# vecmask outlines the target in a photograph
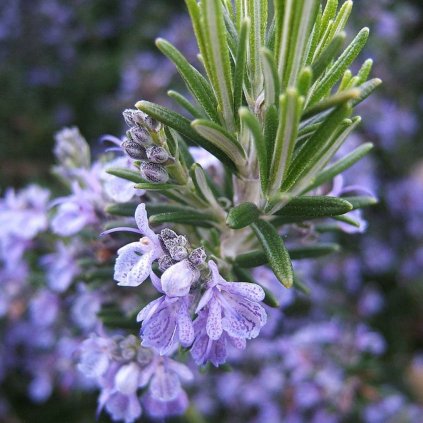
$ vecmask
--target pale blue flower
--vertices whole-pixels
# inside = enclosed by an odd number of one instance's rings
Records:
[[[139,230],[131,230],[144,235],[139,241],[128,244],[118,250],[118,256],[116,260],[114,272],[114,279],[119,282],[118,285],[125,286],[137,286],[144,282],[152,272],[152,263],[164,254],[159,238],[149,227],[147,214],[145,208],[145,204],[140,204],[137,208],[135,214],[135,219]],[[128,228],[117,228],[113,230],[124,230]]]
[[[142,323],[140,334],[142,338],[142,345],[156,350],[161,355],[166,355],[172,353],[180,343],[183,347],[189,347],[192,343],[194,339],[194,330],[189,311],[191,300],[190,296],[180,297],[169,297],[165,295],[145,306],[140,312],[137,317],[137,321]]]

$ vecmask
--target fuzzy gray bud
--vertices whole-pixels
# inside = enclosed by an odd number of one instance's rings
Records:
[[[147,115],[141,111],[140,111],[136,109],[127,109],[123,111],[123,116],[126,123],[129,127],[136,126],[144,126],[145,119]]]
[[[165,183],[169,180],[169,176],[165,168],[159,164],[148,162],[143,161],[140,165],[140,172],[142,177],[148,181],[154,183]]]
[[[138,143],[132,141],[128,139],[123,142],[121,146],[130,157],[137,160],[145,160],[147,157],[146,153],[145,148]]]
[[[168,254],[161,256],[158,260],[158,262],[159,270],[163,272],[173,265],[175,262]]]
[[[171,256],[173,260],[178,261],[180,261],[188,257],[188,252],[186,248],[182,246],[175,246],[169,249],[169,251]]]
[[[175,238],[177,238],[178,235],[172,230],[168,228],[161,229],[160,236],[165,243],[168,240]]]
[[[203,264],[206,260],[207,256],[203,248],[200,247],[195,249],[190,253],[188,260],[195,266],[199,266]]]
[[[170,157],[167,151],[163,148],[159,146],[153,145],[152,145],[146,148],[146,150],[147,158],[152,162],[161,164],[167,162]]]
[[[152,143],[152,140],[150,135],[146,129],[141,127],[135,126],[127,130],[126,134],[129,140],[138,144],[142,146],[146,147]]]

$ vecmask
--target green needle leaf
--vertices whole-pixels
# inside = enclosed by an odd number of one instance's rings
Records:
[[[263,220],[258,220],[251,225],[251,226],[257,238],[260,242],[267,258],[269,264],[278,280],[286,287],[288,288],[292,287],[294,278],[292,264],[287,250],[281,237],[276,230],[270,223]]]
[[[283,180],[288,171],[291,161],[297,136],[298,126],[300,120],[304,99],[298,93],[296,89],[289,88],[286,93],[280,97],[279,110],[279,125],[274,146],[274,150],[272,155],[273,159],[269,176],[269,192],[272,194],[279,191]]]
[[[274,214],[281,217],[276,221],[279,223],[290,223],[299,222],[305,220],[342,215],[352,210],[353,206],[346,200],[342,198],[327,196],[302,196],[293,199],[285,206]]]
[[[139,172],[138,172],[123,168],[116,168],[112,167],[107,169],[106,168],[106,173],[135,183],[142,183],[146,182],[141,176]]]
[[[239,205],[231,209],[228,214],[226,219],[226,223],[230,228],[235,229],[240,229],[245,227],[249,225],[257,220],[261,214],[256,205],[252,203],[247,202]]]
[[[219,125],[203,119],[198,119],[191,122],[191,126],[195,129],[195,131],[228,156],[230,160],[236,164],[241,169],[245,164],[245,153],[242,147],[235,138]]]
[[[233,107],[233,99],[232,74],[229,56],[229,50],[226,37],[227,33],[226,31],[221,1],[211,0],[203,0],[200,4],[203,20],[203,30],[207,52],[207,60],[211,75],[218,102],[222,112],[224,121],[228,129],[231,131],[235,129]]]
[[[159,213],[149,217],[149,221],[154,224],[169,223],[179,223],[196,226],[203,227],[212,227],[214,222],[216,221],[215,217],[211,214],[204,212],[200,212],[193,210],[182,210],[171,212]]]
[[[234,76],[234,96],[233,94],[234,102],[233,107],[234,109],[234,113],[237,123],[239,123],[238,114],[238,110],[241,106],[243,97],[243,92],[244,78],[246,73],[245,70],[247,54],[247,48],[248,36],[250,28],[250,20],[247,18],[245,18],[242,23],[241,28],[238,47],[236,56],[236,60]]]
[[[363,48],[367,41],[369,33],[369,28],[363,28],[334,64],[330,68],[320,81],[319,79],[315,84],[308,103],[312,105],[321,99],[335,84],[339,80],[350,65],[357,57]]]
[[[259,163],[260,175],[260,180],[263,192],[266,192],[267,188],[269,167],[268,160],[266,144],[262,129],[260,124],[256,116],[251,113],[248,108],[244,107],[240,109],[239,114],[242,122],[250,131],[252,135],[256,149],[257,157]]]
[[[312,184],[307,187],[304,192],[310,191],[327,182],[331,180],[336,176],[352,166],[367,154],[371,150],[373,149],[373,143],[365,143],[357,148],[347,155],[333,164],[323,171],[318,174]]]

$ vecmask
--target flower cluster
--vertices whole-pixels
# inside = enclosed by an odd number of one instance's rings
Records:
[[[139,241],[131,243],[119,249],[115,267],[114,278],[123,286],[138,286],[149,277],[156,290],[163,295],[145,306],[138,314],[137,321],[142,322],[141,332],[142,346],[155,349],[161,356],[173,353],[179,345],[186,348],[192,347],[191,352],[197,364],[203,365],[210,361],[216,366],[225,362],[227,355],[227,345],[233,345],[241,349],[245,348],[245,340],[257,337],[266,320],[266,312],[260,304],[265,295],[263,289],[257,284],[242,282],[227,282],[221,276],[215,262],[210,260],[206,266],[206,254],[202,248],[191,249],[186,238],[167,228],[162,230],[158,236],[149,227],[144,203],[136,208],[135,217],[139,232],[144,235]],[[158,268],[162,273],[159,278],[153,270],[153,262],[158,262]],[[192,322],[191,315],[194,310],[197,316]]]
[[[126,133],[127,139],[123,142],[121,146],[130,157],[139,161],[140,172],[143,178],[150,182],[157,183],[167,183],[169,176],[164,166],[172,163],[173,159],[163,147],[154,144],[153,137],[157,137],[157,133],[160,129],[161,125],[147,115],[137,110],[128,109],[123,112],[125,121],[130,128]]]
[[[192,380],[193,376],[191,372],[185,365],[178,363],[167,357],[162,357],[156,354],[152,350],[141,347],[136,336],[130,335],[126,337],[118,336],[111,338],[104,335],[93,335],[82,343],[80,350],[79,370],[88,377],[94,379],[101,390],[99,401],[99,412],[104,406],[114,421],[134,422],[143,412],[137,392],[139,388],[145,390],[141,401],[150,415],[157,418],[180,414],[186,409],[188,402],[187,396],[181,386],[181,380],[186,381]]]

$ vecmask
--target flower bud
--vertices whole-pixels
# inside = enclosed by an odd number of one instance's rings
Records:
[[[165,242],[170,239],[176,238],[178,235],[172,230],[168,228],[164,228],[160,233],[160,236],[164,242]]]
[[[153,118],[147,115],[145,115],[144,120],[144,124],[150,131],[155,132],[159,132],[162,128],[162,124]]]
[[[148,181],[154,183],[166,183],[169,178],[168,174],[165,168],[159,164],[148,162],[143,161],[140,165],[140,172],[142,177]]]
[[[180,261],[188,257],[188,252],[186,248],[182,246],[174,246],[169,249],[169,252],[173,260],[178,261]]]
[[[163,272],[165,271],[174,264],[175,264],[175,262],[168,254],[161,256],[158,260],[158,262],[159,270]]]
[[[129,140],[140,145],[145,147],[151,144],[152,142],[151,136],[145,128],[134,126],[127,131],[126,134]]]
[[[121,146],[130,157],[137,160],[143,160],[147,158],[145,149],[143,146],[136,142],[132,141],[128,139],[123,142]]]
[[[153,145],[146,148],[146,154],[148,159],[152,162],[162,164],[160,163],[165,163],[170,157],[170,156],[167,151],[163,148],[159,146],[158,146]]]
[[[203,264],[206,260],[207,256],[203,248],[199,247],[199,248],[194,249],[190,254],[188,258],[191,263],[195,266],[199,266]]]
[[[126,123],[129,127],[136,126],[143,126],[144,124],[146,114],[136,109],[127,109],[123,111],[123,116]]]

